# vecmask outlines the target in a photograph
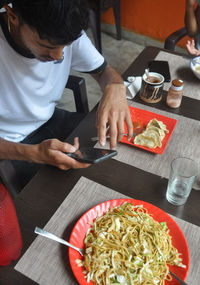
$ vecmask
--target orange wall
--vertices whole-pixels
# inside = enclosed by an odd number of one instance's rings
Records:
[[[167,36],[175,30],[184,26],[185,0],[121,0],[121,25],[125,30],[134,32],[143,35],[145,35],[158,40],[164,41]],[[112,9],[109,9],[102,17],[102,21],[107,23],[114,24],[114,19]],[[184,47],[186,39],[182,40],[180,45]]]

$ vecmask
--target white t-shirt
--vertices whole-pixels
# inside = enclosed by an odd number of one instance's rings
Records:
[[[89,72],[103,68],[105,65],[105,60],[92,44],[85,32],[75,41],[71,45],[64,47],[64,59],[62,63],[46,62],[41,62],[34,58],[29,58],[24,56],[15,50],[8,42],[8,34],[7,36],[1,20],[2,28],[0,25],[0,137],[10,141],[18,142],[21,141],[28,135],[50,119],[53,114],[55,107],[62,95],[69,76],[70,68],[78,71]]]

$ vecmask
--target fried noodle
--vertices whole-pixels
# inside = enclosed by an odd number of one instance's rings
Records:
[[[172,244],[171,236],[169,235],[169,231],[165,222],[160,223],[154,220],[142,205],[138,206],[126,202],[119,206],[112,208],[102,216],[96,218],[88,232],[84,241],[85,247],[84,261],[76,260],[79,267],[84,265],[85,269],[84,273],[88,283],[91,279],[96,284],[122,284],[127,285],[132,284],[136,285],[141,284],[149,285],[154,284],[164,285],[166,280],[170,281],[172,278],[169,272],[168,265],[177,265],[181,267],[186,267],[182,263],[182,259],[176,248]]]

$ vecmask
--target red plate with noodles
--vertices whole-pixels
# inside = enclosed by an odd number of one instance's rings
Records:
[[[175,248],[177,248],[178,252],[182,254],[182,262],[187,268],[182,268],[174,265],[169,267],[172,272],[178,276],[183,280],[185,280],[189,269],[189,251],[187,243],[185,238],[180,228],[176,223],[169,215],[159,208],[149,203],[143,201],[131,199],[115,199],[113,200],[107,201],[97,205],[86,212],[78,221],[72,231],[70,238],[70,243],[80,248],[84,248],[84,239],[86,235],[87,231],[91,226],[90,224],[99,216],[101,216],[111,208],[118,206],[126,202],[131,203],[134,205],[143,205],[143,207],[147,209],[149,215],[150,213],[154,219],[159,222],[166,222],[167,226],[170,231],[169,233],[172,238],[172,243]],[[69,248],[69,258],[72,270],[79,284],[83,285],[94,284],[91,280],[88,284],[83,272],[85,267],[78,267],[75,259],[82,259],[81,255],[73,249]],[[173,277],[173,281],[165,281],[165,285],[174,285],[179,283]]]

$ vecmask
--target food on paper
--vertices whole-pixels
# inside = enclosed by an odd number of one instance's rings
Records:
[[[111,208],[102,217],[97,217],[88,231],[84,240],[85,250],[84,260],[76,260],[78,266],[85,266],[84,274],[87,282],[92,281],[96,284],[123,284],[127,285],[150,284],[157,284],[164,285],[166,280],[171,281],[172,279],[169,273],[168,265],[175,265],[186,268],[182,263],[182,259],[179,252],[172,244],[172,240],[165,222],[160,223],[156,221],[148,214],[146,209],[141,205],[134,206],[133,204],[126,202],[119,206]]]
[[[157,147],[161,148],[162,146],[162,141],[166,135],[164,134],[169,132],[167,129],[165,124],[161,121],[159,121],[155,118],[148,123],[146,129],[140,134],[136,136],[134,140],[134,144],[144,146],[152,149]]]

